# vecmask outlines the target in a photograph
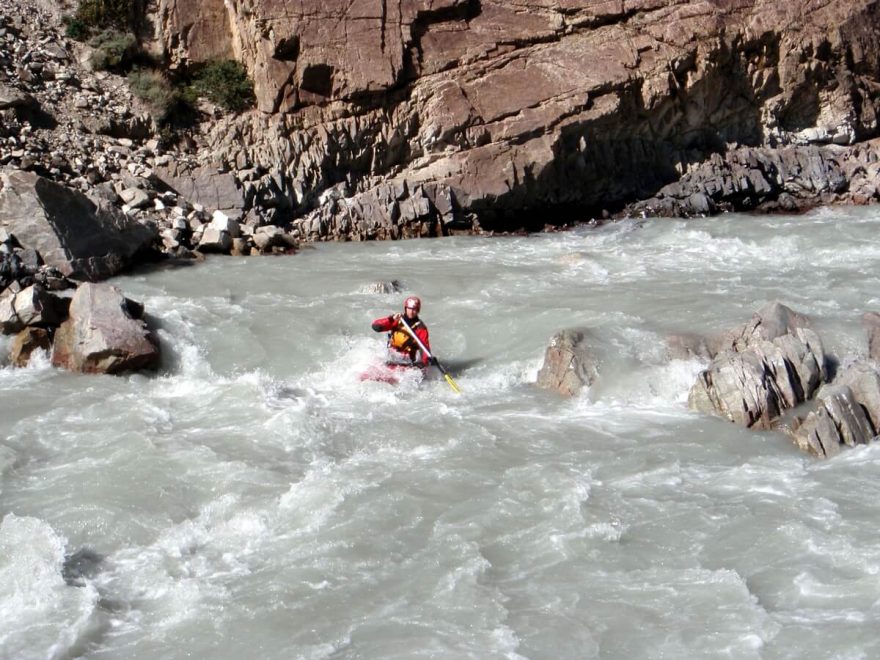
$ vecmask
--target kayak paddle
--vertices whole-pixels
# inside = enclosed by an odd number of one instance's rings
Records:
[[[423,353],[433,364],[437,366],[450,386],[456,393],[461,394],[461,391],[446,369],[442,365],[436,357],[431,354],[431,353],[415,333],[404,316],[400,316],[400,320],[407,332],[416,342]]]

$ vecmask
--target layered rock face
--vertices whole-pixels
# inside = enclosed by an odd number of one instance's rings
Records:
[[[880,1],[868,0],[842,2],[743,0],[707,2],[664,0],[591,1],[508,0],[301,0],[159,0],[154,20],[160,45],[173,65],[229,55],[244,61],[254,79],[259,112],[221,121],[207,131],[202,158],[234,169],[247,207],[257,209],[276,222],[293,218],[305,238],[381,238],[442,233],[477,226],[502,229],[528,224],[538,227],[648,198],[705,163],[739,149],[810,146],[841,160],[841,152],[876,135],[880,95]],[[788,186],[775,182],[772,158],[755,166],[776,186],[763,196],[745,195],[733,184],[726,198],[679,203],[694,193],[680,190],[673,203],[640,208],[640,212],[709,212],[717,208],[753,207],[788,196],[829,201],[847,193],[847,185]],[[860,201],[875,199],[877,189],[860,189]],[[872,147],[864,162],[876,160],[880,149]]]

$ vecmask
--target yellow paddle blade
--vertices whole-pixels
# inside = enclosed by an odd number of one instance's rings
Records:
[[[446,374],[444,374],[444,376],[446,380],[449,384],[450,386],[456,393],[461,394],[461,391],[455,382],[450,375]]]

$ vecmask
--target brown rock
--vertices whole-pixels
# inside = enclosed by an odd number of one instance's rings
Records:
[[[726,334],[724,344],[730,347],[717,354],[707,369],[700,373],[689,394],[688,403],[692,409],[724,417],[741,426],[768,429],[772,427],[780,414],[811,398],[820,385],[827,380],[826,358],[820,339],[813,331],[805,327],[806,318],[781,305],[775,304],[764,308],[745,325]]]
[[[13,341],[10,355],[10,359],[13,365],[19,367],[26,367],[33,352],[38,349],[49,351],[52,344],[52,338],[49,330],[44,328],[32,327],[27,327],[16,335]]]
[[[155,17],[158,39],[173,65],[236,54],[253,77],[259,112],[221,121],[206,134],[201,160],[267,172],[249,183],[248,199],[264,200],[284,218],[299,216],[302,235],[313,238],[385,238],[431,235],[459,228],[507,229],[524,225],[553,208],[607,209],[642,197],[654,200],[644,212],[703,213],[768,203],[790,208],[847,195],[848,180],[864,181],[852,194],[863,197],[877,193],[855,143],[876,135],[880,104],[880,11],[876,0],[839,3],[741,1],[729,3],[641,0],[624,3],[532,0],[408,0],[402,3],[262,0],[226,5],[219,0],[160,0]],[[452,205],[427,194],[428,208],[414,197],[385,204],[383,186],[391,178],[450,190]],[[320,198],[322,192],[345,181],[351,206]]]
[[[55,334],[52,361],[54,365],[78,372],[115,374],[120,372],[157,368],[160,359],[159,349],[144,321],[133,319],[129,312],[129,303],[118,288],[105,284],[93,284],[85,283],[77,289],[70,306],[70,318],[61,325]]]
[[[537,376],[536,384],[540,387],[558,392],[565,396],[573,396],[594,382],[598,374],[595,357],[593,356],[587,343],[587,335],[585,331],[575,330],[565,330],[554,336],[545,352],[544,362]]]

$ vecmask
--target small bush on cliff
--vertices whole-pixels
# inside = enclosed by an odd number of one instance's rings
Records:
[[[69,38],[78,41],[84,41],[90,35],[90,30],[84,21],[74,16],[66,15],[62,19],[65,26],[65,35]]]
[[[99,29],[115,28],[124,30],[134,27],[135,9],[134,0],[80,0],[74,18],[87,28],[101,30]]]
[[[95,70],[118,70],[127,68],[137,53],[137,41],[133,34],[120,32],[115,30],[106,30],[92,38],[89,43],[94,49],[91,58],[91,64]]]
[[[239,112],[253,105],[254,101],[253,85],[247,76],[246,70],[242,64],[234,60],[211,61],[194,75],[191,88],[197,95],[205,97],[227,111],[232,112]]]
[[[178,102],[178,96],[168,79],[159,71],[148,69],[134,69],[128,76],[129,87],[134,95],[146,102],[158,126],[164,124],[169,117],[173,108]]]

